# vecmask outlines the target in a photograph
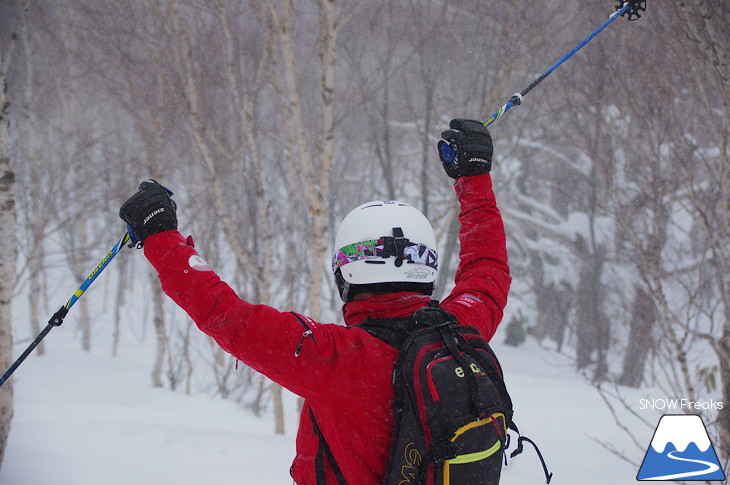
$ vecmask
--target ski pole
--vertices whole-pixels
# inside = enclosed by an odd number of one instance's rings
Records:
[[[100,262],[81,285],[73,294],[66,303],[52,316],[47,325],[31,343],[28,347],[3,375],[0,379],[0,388],[13,373],[48,333],[53,328],[61,325],[65,317],[70,309],[96,279],[125,244],[131,240],[129,233],[125,234]]]
[[[485,127],[489,126],[502,116],[513,107],[521,105],[525,96],[556,69],[576,53],[620,16],[626,15],[629,21],[637,20],[646,9],[646,0],[618,0],[617,11],[612,14],[609,19],[561,58],[526,88],[520,92],[513,95],[507,103],[505,104],[483,123]]]

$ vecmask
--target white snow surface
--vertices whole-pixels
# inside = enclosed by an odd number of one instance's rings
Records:
[[[289,467],[294,456],[294,438],[298,424],[296,397],[286,395],[286,435],[273,435],[273,419],[270,414],[258,417],[236,403],[205,395],[184,395],[183,393],[152,388],[149,375],[153,362],[153,342],[142,343],[126,332],[117,357],[110,356],[110,330],[98,321],[91,352],[80,351],[71,311],[63,326],[54,329],[46,338],[46,355],[32,354],[11,378],[15,391],[15,411],[5,457],[0,473],[0,485],[200,485],[218,483],[246,484],[290,484]],[[613,418],[597,392],[572,370],[564,358],[541,348],[533,340],[516,349],[502,344],[499,332],[492,343],[505,369],[506,379],[515,405],[515,419],[522,433],[537,443],[554,475],[553,485],[593,485],[633,484],[645,450],[640,450],[615,426]],[[539,458],[527,443],[523,454],[511,460],[503,473],[502,485],[540,484],[545,482]],[[607,443],[629,456],[637,463],[632,465],[609,453],[599,442]],[[16,338],[28,337],[27,323],[22,318],[16,321]],[[636,395],[636,411],[646,413],[647,420],[659,422],[649,411],[638,411],[639,394]],[[16,356],[29,344],[18,340],[15,346]],[[643,431],[647,447],[654,431],[648,428]]]
[[[700,417],[695,415],[667,415],[662,418],[657,428],[651,443],[652,448],[659,453],[663,453],[667,444],[672,442],[677,450],[681,452],[685,451],[689,444],[693,442],[697,445],[700,451],[704,452],[711,447],[711,443]]]

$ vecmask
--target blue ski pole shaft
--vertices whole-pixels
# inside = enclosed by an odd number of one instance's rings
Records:
[[[19,357],[3,375],[0,379],[0,387],[4,384],[13,373],[50,331],[53,327],[60,326],[69,310],[84,293],[117,254],[125,244],[131,240],[130,236],[127,232],[106,255],[68,300],[51,318],[46,326]]]
[[[621,8],[612,14],[606,22],[584,39],[571,50],[561,58],[546,71],[531,83],[528,87],[512,96],[509,101],[498,110],[488,119],[484,123],[485,127],[489,126],[515,106],[521,105],[524,97],[528,93],[548,76],[606,28],[615,20],[633,7],[632,3],[627,1]]]

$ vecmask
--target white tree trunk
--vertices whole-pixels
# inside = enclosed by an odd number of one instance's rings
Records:
[[[35,200],[39,200],[43,185],[41,173],[47,168],[41,162],[34,143],[27,143],[25,149],[26,162],[30,164],[31,180],[32,187],[29,188],[31,202],[28,206],[28,217],[30,224],[28,231],[32,236],[29,242],[32,248],[29,254],[27,261],[30,283],[30,291],[28,295],[30,326],[32,335],[38,335],[41,330],[41,314],[44,298],[42,284],[43,266],[45,254],[43,243],[48,211],[40,203],[36,204]],[[26,80],[23,91],[25,110],[25,120],[24,135],[27,140],[32,140],[34,136],[30,113],[34,108],[34,72],[36,68],[32,62],[26,62],[25,70]],[[45,344],[42,340],[34,350],[38,356],[45,354]],[[24,29],[23,36],[23,41],[26,46],[31,45],[28,33],[29,29]]]
[[[7,146],[7,131],[5,122],[1,120],[4,128],[0,128],[0,150],[4,153],[0,154],[0,366],[2,373],[12,365],[12,340],[11,303],[15,276],[16,246],[16,218],[13,189],[14,181],[14,175],[6,149],[1,148]],[[13,398],[12,381],[7,381],[0,389],[0,464],[3,456],[13,413]],[[4,104],[4,100],[0,96],[0,104]]]
[[[0,371],[5,372],[12,363],[12,337],[11,304],[16,274],[17,241],[16,236],[16,213],[14,191],[15,174],[11,165],[9,145],[9,101],[6,97],[6,76],[11,58],[28,10],[28,0],[23,0],[20,4],[13,34],[5,52],[0,52]],[[7,381],[0,389],[0,466],[3,459],[13,413],[13,390],[11,382]]]
[[[155,358],[151,375],[153,387],[163,387],[163,373],[166,353],[167,351],[167,333],[165,327],[163,301],[164,296],[155,272],[151,272],[151,290],[153,298],[153,320],[157,346],[156,347]]]

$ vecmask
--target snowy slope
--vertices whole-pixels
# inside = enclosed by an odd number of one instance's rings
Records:
[[[254,418],[230,402],[198,396],[192,397],[150,387],[151,351],[142,347],[136,352],[124,352],[124,358],[113,358],[97,353],[86,354],[79,349],[62,326],[47,337],[52,340],[48,355],[28,360],[15,375],[16,410],[0,481],[4,485],[60,485],[197,484],[230,481],[237,483],[288,483],[288,462],[293,452],[292,436],[273,436],[271,420]]]
[[[188,396],[150,387],[148,374],[152,363],[151,347],[126,341],[118,358],[108,357],[108,346],[98,344],[90,354],[80,351],[69,323],[48,334],[48,352],[44,357],[33,356],[14,374],[16,409],[4,464],[0,473],[0,485],[188,485],[210,483],[266,484],[291,484],[288,469],[295,449],[293,444],[297,421],[294,398],[287,399],[287,436],[274,436],[271,416],[257,418],[233,403],[203,396]],[[516,349],[495,344],[505,369],[516,409],[516,420],[523,433],[537,442],[555,476],[552,484],[610,485],[634,483],[637,469],[606,452],[593,438],[625,448],[627,440],[617,428],[595,390],[583,383],[569,368],[558,364],[555,356],[540,350],[533,343]],[[503,485],[545,483],[539,461],[530,447],[504,471]],[[632,451],[640,462],[642,452]],[[647,430],[647,446],[652,432]]]

